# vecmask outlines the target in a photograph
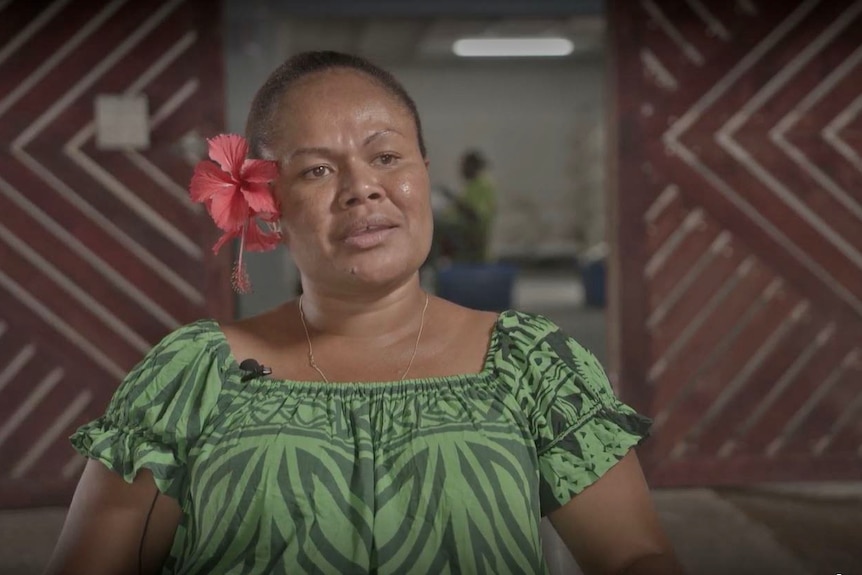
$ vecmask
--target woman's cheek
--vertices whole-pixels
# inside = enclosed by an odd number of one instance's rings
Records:
[[[402,174],[396,186],[400,197],[414,201],[423,196],[422,190],[427,190],[429,186],[428,182],[428,178],[420,174],[413,173],[406,176]],[[428,196],[427,191],[424,196]]]
[[[410,198],[413,194],[413,186],[411,182],[407,181],[401,183],[400,188],[400,194],[406,198]]]

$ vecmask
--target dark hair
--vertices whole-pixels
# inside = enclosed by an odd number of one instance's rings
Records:
[[[472,180],[477,177],[482,170],[487,166],[488,162],[482,153],[477,150],[470,150],[463,155],[461,161],[461,173],[464,178],[468,180]]]
[[[246,125],[246,135],[249,142],[250,156],[254,158],[264,158],[264,152],[271,144],[271,124],[276,110],[283,96],[297,81],[312,74],[338,68],[355,70],[364,73],[386,90],[405,106],[413,118],[417,132],[419,148],[423,158],[427,155],[419,115],[415,103],[401,84],[392,74],[367,60],[357,56],[334,51],[309,51],[299,53],[291,57],[273,71],[254,97]]]

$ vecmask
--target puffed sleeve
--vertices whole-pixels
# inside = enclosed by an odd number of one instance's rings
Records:
[[[517,391],[535,442],[539,465],[541,510],[543,516],[560,507],[597,480],[620,460],[634,446],[648,436],[651,421],[620,401],[614,394],[604,370],[596,358],[557,326],[542,316],[517,312],[509,312],[501,318],[500,337],[503,360],[517,372]]]
[[[160,491],[181,501],[187,490],[187,465],[189,452],[202,431],[207,413],[211,412],[219,396],[223,358],[212,352],[213,329],[207,329],[204,323],[198,322],[180,328],[165,337],[128,374],[114,394],[104,415],[78,429],[71,437],[72,446],[87,458],[98,460],[130,482],[142,467],[150,470]]]

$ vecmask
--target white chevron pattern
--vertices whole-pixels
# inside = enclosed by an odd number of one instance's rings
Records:
[[[862,0],[798,0],[781,5],[748,1],[723,3],[706,0],[640,0],[637,10],[616,9],[640,44],[623,35],[617,52],[640,62],[641,78],[620,78],[627,110],[641,110],[642,131],[626,140],[642,142],[640,151],[621,170],[649,174],[648,192],[634,177],[620,199],[646,196],[641,221],[619,222],[621,229],[643,229],[647,238],[622,239],[637,253],[638,243],[646,245],[640,277],[623,276],[621,283],[639,282],[647,298],[645,341],[628,345],[645,347],[643,372],[632,375],[647,381],[655,423],[653,440],[645,448],[660,483],[674,484],[676,474],[703,482],[791,479],[782,469],[800,470],[787,462],[804,454],[816,457],[839,477],[857,468],[862,446],[859,426],[851,423],[862,411],[858,342],[862,336],[862,199],[857,175],[862,174],[862,140],[858,137],[862,103],[858,79],[862,74]]]
[[[102,412],[116,384],[158,339],[178,325],[218,311],[206,308],[212,274],[228,276],[230,263],[210,253],[214,234],[200,206],[191,203],[186,189],[192,166],[174,150],[180,137],[221,123],[221,117],[205,117],[196,98],[220,97],[209,76],[199,74],[213,66],[201,60],[221,60],[217,37],[218,14],[204,0],[158,0],[154,2],[53,0],[34,12],[12,36],[0,39],[0,142],[0,208],[0,299],[0,443],[1,479],[6,481],[73,480],[84,463],[71,449],[66,438],[76,426]],[[104,151],[95,147],[94,99],[102,94],[146,95],[150,105],[151,149]],[[0,0],[0,19],[15,13],[25,4]]]

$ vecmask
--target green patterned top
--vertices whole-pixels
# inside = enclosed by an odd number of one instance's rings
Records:
[[[602,475],[647,434],[649,421],[615,398],[598,360],[542,316],[507,310],[498,317],[481,373],[383,383],[299,382],[260,377],[246,381],[216,321],[201,319],[166,336],[126,377],[103,416],[77,430],[71,441],[80,454],[99,460],[131,482],[140,468],[150,469],[160,490],[178,500],[184,513],[162,573],[203,574],[474,574],[547,573],[539,537],[539,518],[563,504]]]

